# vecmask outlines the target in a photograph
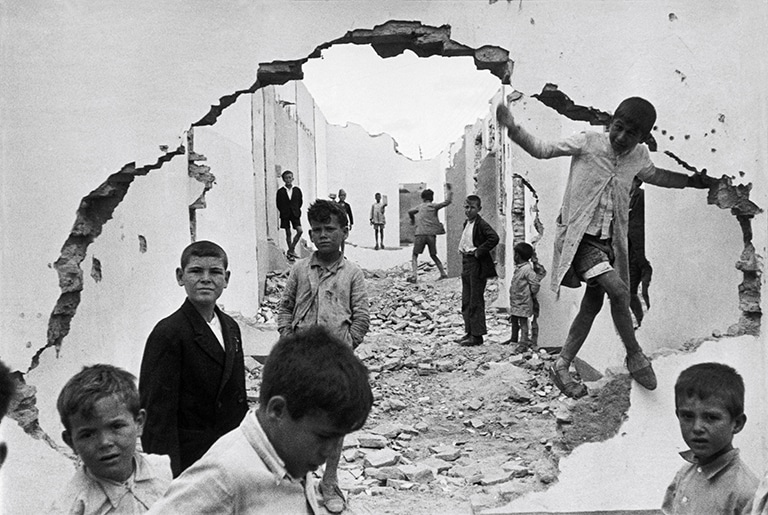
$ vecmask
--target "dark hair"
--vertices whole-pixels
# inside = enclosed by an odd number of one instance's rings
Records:
[[[423,200],[427,200],[432,201],[434,198],[434,194],[433,190],[429,189],[426,189],[421,192],[421,199]]]
[[[310,223],[315,222],[326,223],[330,221],[332,216],[335,216],[338,223],[342,228],[348,226],[348,219],[345,210],[337,202],[333,202],[325,199],[318,199],[310,205],[307,211],[307,216]]]
[[[228,258],[226,252],[217,244],[206,240],[202,240],[190,244],[182,252],[180,261],[182,272],[193,256],[198,257],[215,257],[223,259],[224,268],[228,269]]]
[[[635,124],[642,133],[642,136],[647,136],[651,131],[656,120],[656,112],[654,106],[648,101],[639,97],[630,97],[621,102],[613,114],[613,119],[621,118],[621,119]]]
[[[281,396],[285,398],[288,411],[292,418],[298,419],[315,410],[326,411],[336,427],[347,432],[355,431],[364,425],[373,403],[373,396],[368,380],[368,370],[354,354],[352,348],[330,334],[326,328],[318,325],[280,339],[271,351],[264,365],[260,390],[260,404],[265,407],[272,397]]]
[[[282,172],[281,177],[283,179],[285,179],[286,174],[290,174],[293,175],[293,172],[290,170],[286,170]]]
[[[529,261],[533,255],[534,251],[533,247],[529,244],[525,242],[521,242],[514,245],[513,250],[515,252],[520,256],[523,261]]]
[[[13,378],[10,369],[0,360],[0,420],[5,416],[8,410],[10,403],[16,392],[16,383]]]
[[[733,418],[740,416],[744,411],[744,397],[745,389],[742,377],[731,367],[725,364],[708,362],[694,365],[684,370],[679,376],[675,385],[675,405],[677,409],[681,401],[688,398],[697,397],[703,401],[713,396],[722,400]]]
[[[466,202],[472,202],[477,204],[478,208],[482,208],[482,202],[480,197],[476,195],[468,195],[466,198]]]
[[[136,418],[140,413],[140,402],[139,395],[136,385],[136,377],[132,374],[123,369],[106,364],[97,364],[85,367],[81,371],[68,380],[59,395],[57,402],[57,408],[62,423],[68,432],[70,428],[70,416],[80,413],[89,418],[97,401],[110,396],[116,396]]]

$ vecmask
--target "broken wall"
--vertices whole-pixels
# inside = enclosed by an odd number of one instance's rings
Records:
[[[727,3],[645,2],[543,2],[301,2],[221,4],[195,0],[57,3],[31,0],[3,3],[1,111],[4,123],[0,168],[3,195],[0,228],[2,247],[2,357],[13,368],[25,372],[36,352],[46,344],[48,320],[61,291],[53,264],[70,232],[81,200],[115,173],[134,162],[137,174],[115,212],[123,209],[156,222],[147,236],[147,253],[140,254],[136,226],[121,239],[120,221],[109,218],[85,255],[83,298],[62,345],[62,362],[51,352],[44,353],[40,365],[26,379],[40,390],[43,429],[54,435],[60,430],[52,409],[52,396],[78,365],[119,353],[111,342],[147,333],[153,315],[143,313],[149,303],[136,301],[143,288],[133,279],[140,277],[152,286],[158,312],[174,308],[179,288],[165,270],[175,266],[179,250],[188,240],[186,210],[174,210],[179,192],[188,193],[183,132],[198,121],[209,122],[229,99],[253,88],[256,63],[305,58],[315,47],[359,28],[369,29],[392,19],[415,20],[437,27],[448,25],[453,39],[468,46],[497,45],[508,49],[516,64],[512,87],[531,95],[550,81],[582,104],[612,110],[625,95],[640,94],[656,103],[668,146],[689,163],[754,184],[751,197],[764,208],[768,194],[764,168],[768,162],[765,113],[766,4],[745,0]],[[23,513],[40,512],[40,477],[49,485],[60,484],[54,474],[70,475],[60,464],[61,454],[22,433],[13,420],[6,418],[0,427],[10,447],[9,460],[0,472],[5,503]],[[729,263],[715,270],[715,279],[730,275],[734,259],[716,256],[732,240],[733,220],[708,223],[728,214],[708,205],[703,216],[714,242],[687,259],[710,254]],[[766,256],[765,218],[762,214],[753,221],[755,247],[761,256]],[[102,281],[97,284],[88,278],[93,255],[102,263]],[[697,329],[710,330],[709,313],[694,313]],[[349,196],[354,205],[370,206],[372,194]],[[700,192],[672,192],[695,201],[698,217]],[[107,299],[106,289],[118,291],[120,302]],[[95,333],[99,327],[99,346],[83,335]],[[170,216],[155,218],[148,213],[172,210]],[[749,384],[748,388],[766,392],[766,385]],[[561,326],[573,316],[553,317]],[[676,164],[660,159],[657,164],[674,168]],[[275,195],[264,195],[264,205],[272,203]],[[141,260],[155,252],[151,265]],[[728,352],[739,353],[737,341]],[[541,210],[545,221],[553,216]],[[678,216],[690,218],[688,209]]]
[[[442,200],[442,172],[439,159],[415,161],[397,152],[393,138],[386,134],[371,135],[358,125],[351,123],[345,126],[329,125],[327,131],[327,157],[328,191],[337,191],[342,188],[347,192],[347,202],[351,205],[356,222],[348,240],[355,244],[373,248],[375,242],[373,229],[369,222],[371,204],[375,202],[374,196],[377,191],[388,198],[388,206],[385,211],[386,223],[384,234],[384,243],[386,247],[399,248],[400,242],[399,218],[400,214],[399,195],[399,184],[417,181],[424,182],[436,192],[436,201]]]

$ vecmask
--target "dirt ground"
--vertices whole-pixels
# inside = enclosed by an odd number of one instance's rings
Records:
[[[338,478],[349,499],[349,514],[428,514],[477,513],[486,508],[502,506],[528,492],[545,489],[557,479],[559,459],[581,442],[602,440],[615,434],[628,408],[629,378],[618,376],[577,402],[562,396],[547,377],[547,369],[554,359],[549,342],[539,342],[540,348],[522,352],[513,344],[503,344],[510,336],[505,313],[487,309],[488,333],[482,346],[464,348],[453,341],[464,333],[460,310],[460,278],[437,281],[438,272],[423,263],[419,284],[406,283],[406,265],[387,270],[366,271],[372,318],[371,329],[357,352],[370,371],[375,403],[365,428],[347,437]],[[277,299],[284,277],[274,276],[268,280],[268,298]],[[498,286],[492,282],[487,289],[488,306],[498,293]],[[268,299],[263,309],[274,308]],[[252,380],[256,381],[258,370],[254,368]]]

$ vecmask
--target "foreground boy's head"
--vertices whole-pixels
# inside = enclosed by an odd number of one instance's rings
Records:
[[[639,97],[630,97],[621,102],[614,113],[609,128],[609,138],[612,147],[617,154],[622,154],[630,151],[639,143],[645,140],[650,133],[656,120],[656,111],[652,104],[646,100]]]
[[[11,374],[10,369],[0,360],[0,423],[5,416],[8,410],[11,401],[16,391],[16,386]],[[0,442],[0,468],[7,457],[7,446],[5,442]]]
[[[732,443],[733,436],[744,427],[746,420],[744,412],[744,383],[742,377],[731,367],[718,363],[702,363],[690,367],[681,373],[675,385],[675,397],[676,413],[684,440],[698,460],[699,464],[706,464],[733,448]]]
[[[323,326],[314,327],[280,339],[270,353],[264,365],[257,416],[270,441],[293,478],[300,478],[324,463],[340,438],[350,432],[360,429],[365,423],[373,402],[367,369],[353,353],[352,348],[334,337]]]
[[[311,204],[307,212],[311,228],[309,232],[311,240],[320,254],[324,256],[334,256],[339,252],[343,241],[347,238],[349,232],[347,215],[345,211],[338,203],[322,199],[318,199]]]
[[[94,476],[119,482],[126,481],[134,471],[133,459],[137,439],[142,433],[146,413],[140,408],[138,391],[135,382],[136,378],[127,371],[105,364],[98,364],[84,368],[67,382],[58,397],[57,407],[64,429],[62,438],[80,458],[85,466]]]
[[[209,241],[201,240],[187,246],[182,253],[179,268],[175,271],[178,284],[184,287],[188,298],[194,305],[207,306],[214,304],[228,284],[230,273],[228,269],[228,260],[226,252],[218,245]]]
[[[525,242],[521,242],[516,244],[513,248],[514,252],[514,259],[516,263],[523,263],[530,260],[533,255],[533,247],[529,244]]]
[[[464,208],[466,218],[470,221],[474,221],[477,217],[482,207],[481,199],[476,195],[470,195],[466,197]]]

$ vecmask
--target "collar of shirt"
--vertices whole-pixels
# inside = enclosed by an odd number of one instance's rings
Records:
[[[698,460],[692,451],[688,450],[680,453],[682,458],[692,464],[697,465],[700,472],[704,474],[709,481],[725,468],[731,464],[739,455],[739,449],[733,449],[718,457],[712,462],[705,465],[698,465]]]
[[[243,426],[243,431],[255,451],[262,460],[266,466],[273,474],[276,485],[285,480],[293,482],[300,481],[291,476],[285,467],[285,463],[279,456],[262,428],[254,410],[250,410],[246,416]]]
[[[148,506],[152,499],[144,499],[141,491],[136,489],[135,485],[144,481],[150,480],[154,477],[151,470],[146,462],[135,454],[133,458],[134,466],[134,472],[129,479],[122,483],[94,476],[86,467],[85,470],[86,475],[95,482],[100,485],[105,496],[113,508],[117,508],[125,495],[129,492],[140,501]]]
[[[312,255],[310,259],[310,268],[318,267],[323,269],[328,272],[334,272],[343,266],[344,258],[343,252],[340,256],[339,259],[334,262],[330,264],[325,264],[320,261],[317,256],[316,250]]]

